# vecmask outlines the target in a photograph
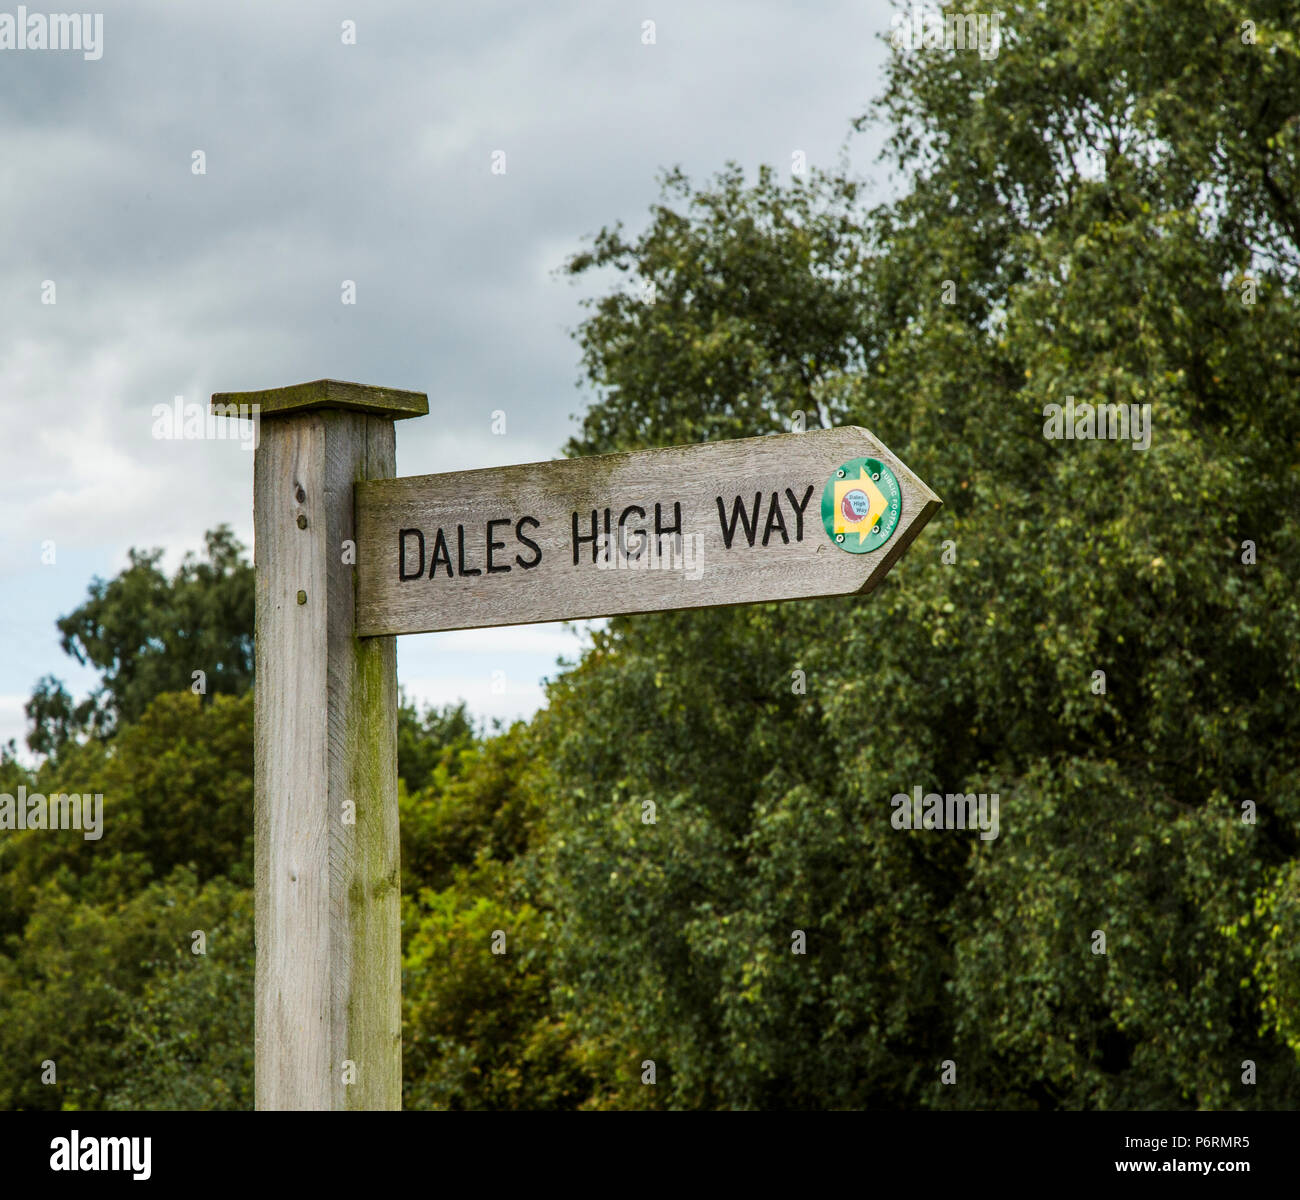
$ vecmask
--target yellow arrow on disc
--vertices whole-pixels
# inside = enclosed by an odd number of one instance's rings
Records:
[[[856,533],[861,541],[867,537],[887,507],[887,499],[877,486],[865,466],[860,469],[860,477],[856,480],[846,478],[835,483],[834,490],[835,515],[834,530],[836,534]],[[863,492],[868,500],[867,512],[862,517],[852,520],[846,516],[845,498],[855,491]]]

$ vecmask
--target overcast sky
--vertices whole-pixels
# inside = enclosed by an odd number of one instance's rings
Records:
[[[592,394],[577,386],[581,289],[554,272],[601,225],[644,226],[660,169],[678,164],[699,181],[734,159],[752,176],[760,162],[788,171],[796,150],[813,165],[834,166],[847,140],[853,171],[885,192],[876,134],[849,139],[849,123],[882,88],[891,8],[886,1],[653,0],[435,5],[409,0],[203,4],[170,0],[102,4],[102,58],[71,51],[0,50],[0,495],[7,515],[0,532],[0,741],[25,736],[22,706],[38,676],[52,671],[81,696],[96,678],[60,651],[53,621],[81,603],[92,577],[117,574],[130,547],[164,547],[168,569],[223,521],[251,548],[252,455],[234,441],[154,439],[154,405],[329,377],[428,392],[431,415],[397,425],[397,467],[402,476],[555,458]],[[440,704],[463,697],[481,717],[529,715],[543,700],[539,680],[582,649],[582,630],[544,625],[400,638],[399,681],[412,697]],[[341,303],[342,281],[356,281],[356,305]],[[491,433],[491,413],[507,413],[506,436]],[[356,21],[356,45],[344,45],[343,22]],[[505,174],[491,172],[493,152],[505,151]],[[505,693],[492,692],[493,671],[504,671]],[[204,152],[206,174],[194,173],[194,151]]]

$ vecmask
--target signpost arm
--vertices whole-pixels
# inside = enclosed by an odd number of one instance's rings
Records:
[[[358,638],[355,633],[354,565],[358,556],[354,493],[358,481],[391,478],[395,474],[394,420],[428,413],[425,395],[324,380],[270,391],[213,395],[213,411],[235,417],[246,404],[261,425],[254,460],[256,645],[254,776],[256,971],[255,994],[255,1090],[258,1109],[397,1109],[401,1103],[400,986],[400,880],[396,763],[396,657],[394,636]]]

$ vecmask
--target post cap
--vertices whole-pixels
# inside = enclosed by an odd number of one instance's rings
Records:
[[[389,417],[395,420],[428,414],[428,399],[425,393],[325,379],[283,387],[251,392],[213,394],[211,398],[211,412],[224,416],[229,406],[257,406],[261,417],[272,416],[314,409],[342,409]]]

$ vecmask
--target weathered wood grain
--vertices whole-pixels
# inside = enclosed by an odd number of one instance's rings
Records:
[[[264,422],[255,458],[256,674],[255,697],[256,1102],[259,1109],[367,1109],[400,1107],[400,936],[396,742],[396,671],[394,638],[356,639],[352,566],[344,561],[344,543],[354,537],[354,486],[360,479],[391,476],[395,468],[392,416],[327,410],[298,412]],[[355,1083],[345,1083],[346,1062],[354,1063]]]
[[[942,501],[869,432],[856,426],[835,429],[435,475],[368,481],[357,485],[358,561],[357,633],[364,637],[867,592],[876,586],[938,508]],[[880,459],[895,473],[902,493],[902,515],[894,535],[878,551],[855,555],[838,547],[822,526],[821,501],[824,485],[841,464],[864,455]],[[680,510],[683,561],[680,566],[640,567],[651,559],[647,541],[632,531],[676,526]],[[742,520],[727,530],[738,496],[758,522],[752,546]],[[612,555],[604,560],[585,535],[605,532],[608,508]],[[580,539],[575,564],[574,514]],[[628,513],[621,544],[617,524]],[[412,577],[423,544],[422,571]],[[442,561],[439,529],[449,562]]]

